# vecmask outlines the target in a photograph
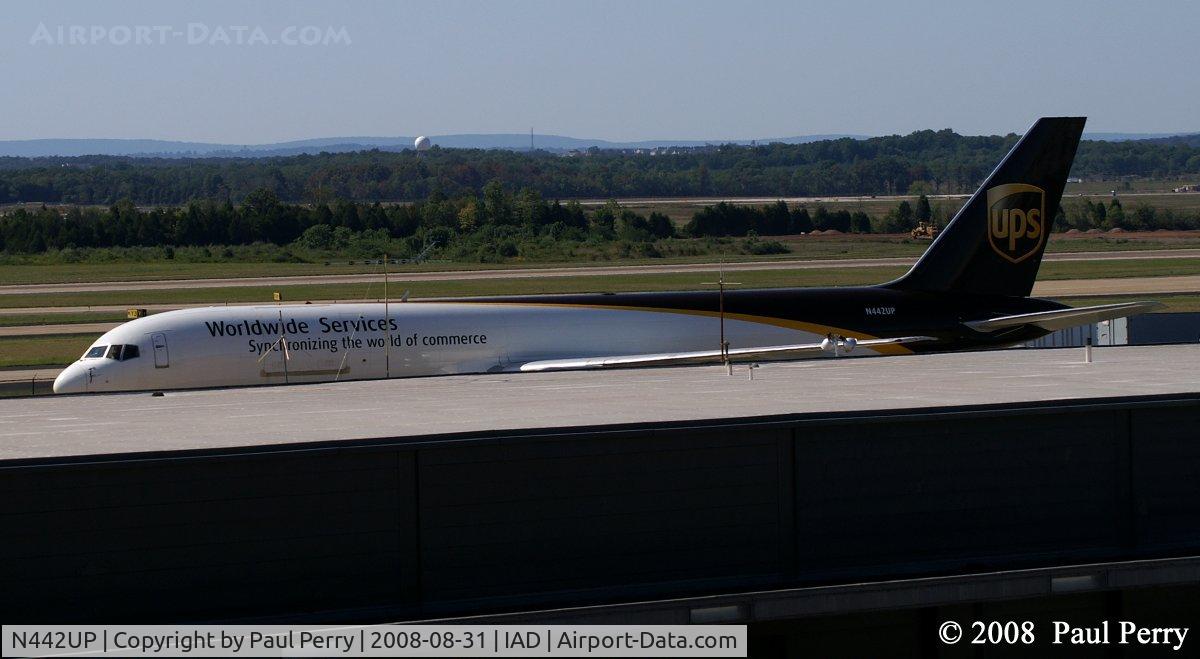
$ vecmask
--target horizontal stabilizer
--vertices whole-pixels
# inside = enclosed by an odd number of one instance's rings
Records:
[[[1122,303],[1004,316],[990,319],[966,322],[965,325],[979,332],[987,332],[1019,326],[1032,325],[1048,331],[1054,331],[1115,318],[1129,316],[1147,312],[1161,306],[1158,302],[1147,301],[1141,302]]]
[[[619,367],[719,363],[723,358],[722,351],[714,350],[584,358],[545,360],[526,363],[519,368],[522,372],[615,368]],[[815,356],[828,351],[825,343],[814,343],[729,349],[726,353],[732,361],[769,360],[782,360]],[[931,337],[911,336],[857,341],[853,346],[868,348],[933,340]]]

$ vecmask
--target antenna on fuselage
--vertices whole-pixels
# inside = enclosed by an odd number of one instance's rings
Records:
[[[352,350],[347,342],[340,365],[334,379],[335,382],[340,381],[340,376],[346,372],[346,363]],[[373,285],[373,281],[368,280],[361,302],[365,303],[369,301],[371,292]],[[357,336],[358,330],[356,326],[348,338],[352,341]]]
[[[385,341],[385,378],[390,378],[390,347],[391,341],[390,316],[388,290],[388,256],[385,252],[383,256],[384,301],[385,321],[385,330],[386,334]]]
[[[264,350],[263,354],[258,358],[257,363],[261,364],[272,351],[279,350],[281,354],[283,362],[283,371],[285,379],[285,384],[289,384],[288,362],[290,359],[290,352],[287,345],[287,340],[285,335],[284,322],[282,314],[282,308],[279,309],[280,331],[280,335],[277,340]]]
[[[281,345],[283,354],[283,363],[285,380],[285,384],[289,384],[289,376],[288,363],[290,360],[290,354],[285,333],[284,322],[282,312],[282,308],[279,309],[280,331],[280,336],[279,341]]]
[[[726,367],[728,374],[732,376],[732,364],[729,358],[729,343],[725,337],[725,302],[724,298],[726,286],[742,285],[738,282],[728,282],[724,280],[723,269],[723,257],[722,259],[717,282],[702,282],[703,285],[717,285],[719,292],[719,348],[722,362]]]

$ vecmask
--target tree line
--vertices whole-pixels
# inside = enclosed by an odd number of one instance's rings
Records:
[[[517,244],[528,239],[645,243],[676,236],[675,226],[664,214],[653,212],[646,217],[611,202],[587,212],[579,202],[547,201],[530,188],[512,194],[495,182],[485,185],[481,194],[451,198],[436,192],[418,203],[389,205],[341,200],[313,205],[285,203],[269,189],[256,190],[238,205],[228,201],[193,201],[179,207],[140,208],[127,198],[109,207],[22,207],[0,214],[0,251],[12,254],[33,254],[66,249],[127,247],[247,245],[257,243],[292,245],[325,252],[353,252],[376,255],[386,251],[400,258],[414,255],[431,242],[448,249],[453,257],[486,262],[517,256]]]
[[[881,216],[873,216],[861,211],[830,210],[819,204],[811,214],[807,206],[790,206],[782,200],[763,206],[736,205],[724,202],[702,208],[683,229],[683,235],[729,237],[791,235],[816,231],[863,234],[892,234],[909,232],[923,222],[942,228],[954,215],[939,209],[936,213],[926,195],[922,195],[913,203],[903,199]],[[1200,212],[1158,208],[1138,203],[1127,211],[1119,198],[1114,197],[1107,203],[1085,199],[1068,200],[1057,209],[1053,227],[1055,232],[1121,229],[1125,231],[1200,230]]]
[[[875,233],[904,233],[916,228],[919,223],[940,223],[935,221],[934,212],[926,195],[920,195],[915,204],[903,200],[882,216],[872,216],[860,210],[851,211],[845,209],[831,210],[818,203],[811,213],[806,205],[790,206],[782,200],[758,207],[721,202],[698,211],[684,228],[685,234],[695,236],[789,235],[810,233],[815,231],[864,234]],[[938,219],[943,225],[947,219],[944,213]]]
[[[782,200],[756,207],[723,203],[704,207],[679,229],[662,213],[639,214],[612,201],[589,210],[576,201],[548,201],[532,188],[511,193],[495,180],[485,185],[481,193],[450,197],[436,192],[418,203],[386,204],[341,200],[317,204],[287,204],[267,188],[253,192],[237,205],[230,201],[193,201],[178,207],[140,208],[127,199],[106,207],[23,207],[0,214],[0,253],[32,254],[85,248],[173,247],[202,247],[265,244],[292,246],[324,253],[411,256],[433,242],[443,257],[466,261],[497,262],[516,257],[535,247],[543,254],[554,251],[564,258],[574,258],[571,245],[605,246],[620,242],[622,256],[662,257],[661,247],[672,238],[750,237],[745,247],[749,253],[778,253],[787,248],[758,237],[834,231],[844,233],[905,233],[921,222],[945,223],[949,216],[943,208],[933,209],[924,194],[913,203],[903,200],[879,217],[861,211],[788,204]],[[1153,208],[1140,204],[1128,210],[1115,198],[1109,204],[1072,199],[1058,213],[1054,229],[1200,229],[1200,214]]]
[[[594,149],[572,157],[549,153],[435,148],[425,153],[373,151],[266,158],[215,158],[191,159],[90,156],[66,158],[0,158],[0,203],[29,202],[109,205],[126,198],[137,204],[179,205],[196,199],[239,204],[257,190],[267,189],[283,202],[324,204],[340,198],[362,201],[417,201],[436,193],[452,197],[482,193],[487,182],[496,181],[508,189],[530,188],[548,199],[721,195],[790,196],[955,193],[971,191],[1016,141],[1018,136],[960,136],[947,129],[860,140],[847,138],[809,143],[680,148],[656,155]],[[1138,177],[1161,178],[1200,175],[1200,147],[1188,141],[1082,142],[1071,173],[1088,178]]]

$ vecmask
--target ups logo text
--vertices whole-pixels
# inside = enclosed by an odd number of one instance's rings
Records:
[[[988,237],[992,248],[1000,256],[1013,263],[1018,263],[1035,254],[1042,245],[1046,234],[1044,202],[1045,191],[1035,186],[1024,184],[1006,184],[991,188],[987,191],[988,227]]]

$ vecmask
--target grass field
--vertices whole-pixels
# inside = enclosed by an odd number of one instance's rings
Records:
[[[0,327],[44,325],[63,325],[106,322],[118,322],[126,320],[126,314],[119,312],[52,312],[44,313],[0,314]]]
[[[63,263],[51,264],[31,263],[0,265],[0,285],[145,280],[223,278],[382,273],[382,265],[347,265],[343,259],[320,263],[202,262],[156,261],[125,263]],[[769,238],[782,242],[793,251],[788,254],[766,256],[732,255],[723,258],[729,262],[774,260],[918,257],[929,245],[929,241],[915,241],[906,236],[832,236],[783,236]],[[1050,253],[1200,248],[1200,232],[1149,233],[1075,236],[1052,235],[1047,248]],[[517,261],[503,264],[488,264],[437,262],[414,265],[392,266],[388,270],[400,276],[403,272],[495,269],[500,268],[587,267],[588,263],[541,262],[535,263]],[[700,256],[656,259],[630,259],[589,263],[591,265],[624,265],[713,262],[722,258],[719,252]]]
[[[1088,194],[1108,194],[1112,190],[1117,190],[1118,194],[1127,193],[1148,193],[1157,192],[1170,193],[1173,189],[1199,182],[1195,179],[1149,179],[1145,180],[1118,181],[1108,180],[1085,181],[1078,183],[1068,183],[1065,191],[1069,194],[1083,193]]]
[[[1180,259],[1166,258],[1162,259],[1136,259],[1105,261],[1073,261],[1045,262],[1041,265],[1037,280],[1086,279],[1169,276],[1176,276],[1200,274],[1200,259],[1178,258]]]
[[[1160,210],[1168,208],[1177,211],[1193,211],[1200,210],[1200,194],[1192,193],[1138,194],[1122,196],[1118,190],[1118,196],[1124,208],[1128,211],[1142,204],[1153,207]],[[1074,195],[1069,193],[1064,195],[1063,200],[1064,205],[1074,200],[1086,198],[1093,203],[1102,202],[1106,204],[1110,203],[1112,198],[1111,194],[1092,194]]]
[[[0,368],[65,365],[79,358],[87,347],[96,339],[98,335],[49,335],[30,337],[0,337]],[[0,380],[4,379],[0,370]]]
[[[175,303],[270,302],[273,291],[281,291],[286,301],[327,300],[349,301],[378,298],[383,291],[380,283],[356,283],[287,286],[197,288],[6,295],[0,296],[0,308],[35,307],[166,304]],[[393,292],[409,290],[412,297],[436,297],[552,293],[682,290],[703,288],[701,282],[711,279],[702,273],[672,273],[557,277],[540,279],[526,278],[405,282],[398,276],[391,284]],[[739,272],[736,279],[749,288],[796,286],[839,286],[873,284],[890,280],[906,271],[906,267],[863,267]],[[1057,262],[1043,264],[1039,279],[1065,279],[1186,275],[1200,274],[1200,259],[1181,259]]]
[[[1179,294],[1158,294],[1150,296],[1142,295],[1116,296],[1063,297],[1054,299],[1074,307],[1119,303],[1151,299],[1164,304],[1163,308],[1157,309],[1156,312],[1200,312],[1200,294],[1186,293]]]
[[[0,308],[23,307],[124,305],[184,303],[269,302],[273,291],[281,291],[285,300],[335,300],[342,301],[375,300],[383,293],[381,283],[349,284],[144,290],[15,295],[0,296]],[[414,298],[463,296],[648,290],[681,290],[702,288],[700,283],[712,278],[700,273],[607,276],[581,276],[538,279],[530,278],[404,282],[398,278],[390,284],[394,296],[407,289]],[[881,268],[827,269],[787,271],[752,271],[738,274],[738,279],[748,287],[846,285],[873,283],[893,278],[905,268]]]

